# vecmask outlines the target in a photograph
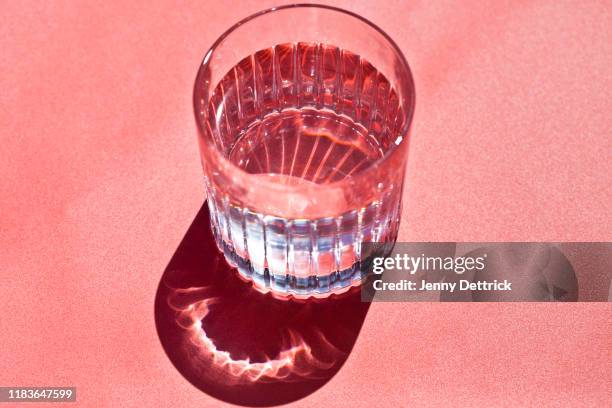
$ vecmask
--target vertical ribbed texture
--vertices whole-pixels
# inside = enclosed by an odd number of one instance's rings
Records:
[[[322,184],[330,183],[355,174],[369,165],[371,158],[358,156],[359,152],[351,143],[331,143],[324,138],[305,137],[299,134],[293,139],[284,137],[282,124],[263,120],[290,109],[317,109],[339,115],[335,131],[342,137],[342,132],[357,131],[374,138],[384,151],[390,147],[401,124],[401,109],[397,95],[386,78],[369,63],[355,54],[326,44],[293,43],[262,50],[240,61],[219,83],[210,99],[208,127],[220,149],[227,154],[235,147],[240,131],[259,125],[252,141],[241,147],[243,154],[232,159],[246,171],[253,173],[271,173],[287,175]],[[210,180],[206,180],[211,221],[217,244],[228,260],[245,277],[254,281],[257,286],[300,296],[323,295],[346,287],[360,279],[359,263],[369,254],[362,253],[362,242],[395,241],[399,226],[401,188],[397,186],[384,186],[378,199],[337,216],[312,219],[286,219],[255,212],[241,203],[239,197],[231,197],[223,192],[223,186],[213,186]],[[309,126],[309,116],[303,116],[300,126]],[[258,149],[256,154],[248,154]]]
[[[232,265],[238,268],[242,275],[263,287],[272,287],[276,292],[303,295],[314,293],[324,293],[349,286],[353,281],[361,279],[357,264],[362,261],[361,254],[362,242],[382,242],[395,240],[399,224],[399,200],[388,193],[380,202],[374,202],[365,207],[350,211],[337,217],[328,217],[309,220],[301,219],[287,219],[263,215],[227,203],[228,198],[220,199],[209,191],[208,201],[213,229],[217,243]],[[225,208],[230,210],[218,211]]]

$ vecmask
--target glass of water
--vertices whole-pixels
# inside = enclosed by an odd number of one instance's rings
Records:
[[[211,220],[216,241],[226,260],[259,290],[300,298],[325,297],[361,284],[360,265],[368,255],[362,251],[362,242],[393,243],[397,236],[401,212],[401,198],[408,148],[408,134],[415,104],[414,84],[408,64],[398,47],[381,29],[359,16],[336,8],[318,5],[290,5],[266,10],[240,21],[222,35],[206,53],[195,82],[194,105]]]

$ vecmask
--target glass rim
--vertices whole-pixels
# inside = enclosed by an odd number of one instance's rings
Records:
[[[296,8],[317,8],[345,14],[362,22],[374,29],[387,41],[397,55],[402,69],[407,75],[408,84],[412,94],[404,113],[406,120],[401,130],[392,143],[396,146],[352,177],[339,180],[326,184],[326,186],[337,186],[346,183],[348,179],[357,179],[382,165],[403,150],[408,143],[408,135],[414,114],[416,99],[415,85],[411,69],[401,49],[389,35],[377,25],[365,18],[353,12],[338,7],[321,4],[305,3],[294,3],[268,8],[252,14],[233,24],[218,37],[207,51],[199,67],[194,84],[193,99],[193,107],[197,128],[199,135],[205,135],[207,131],[205,122],[198,114],[200,101],[197,94],[199,87],[203,85],[207,87],[215,85],[207,83],[204,73],[208,70],[213,54],[226,38],[243,25],[262,16],[279,11]],[[207,143],[202,143],[203,147],[210,154],[218,154],[217,160],[219,160],[222,167],[231,169],[234,174],[247,178],[258,175],[249,173],[233,163],[213,145],[211,146]],[[299,189],[299,186],[281,184],[276,182],[260,179],[256,183],[268,188],[285,192]],[[206,105],[210,100],[209,95],[206,95]]]

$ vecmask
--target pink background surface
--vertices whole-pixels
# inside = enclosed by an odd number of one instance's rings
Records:
[[[3,2],[0,29],[0,175],[0,273],[0,385],[75,385],[81,406],[218,406],[222,404],[187,383],[164,354],[155,331],[153,305],[156,288],[164,268],[204,199],[191,100],[193,81],[202,55],[220,33],[237,20],[274,2],[117,2],[55,2]],[[375,7],[365,1],[333,2],[371,19],[397,40],[413,68],[417,89],[417,106],[408,169],[401,240],[612,240],[612,134],[611,105],[612,21],[609,1],[428,1],[386,1]],[[403,304],[373,304],[351,357],[329,384],[297,404],[301,406],[359,406],[603,406],[611,397],[612,316],[609,304]]]

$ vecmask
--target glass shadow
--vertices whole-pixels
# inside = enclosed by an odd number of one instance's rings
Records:
[[[370,305],[367,301],[362,303],[359,289],[355,288],[341,295],[333,295],[326,299],[299,300],[274,298],[271,293],[260,293],[240,277],[236,270],[227,264],[215,244],[209,221],[209,211],[205,202],[172,258],[161,279],[155,299],[155,317],[157,332],[164,350],[178,371],[198,389],[220,400],[244,406],[269,406],[283,404],[303,398],[320,388],[338,372],[352,350]]]

